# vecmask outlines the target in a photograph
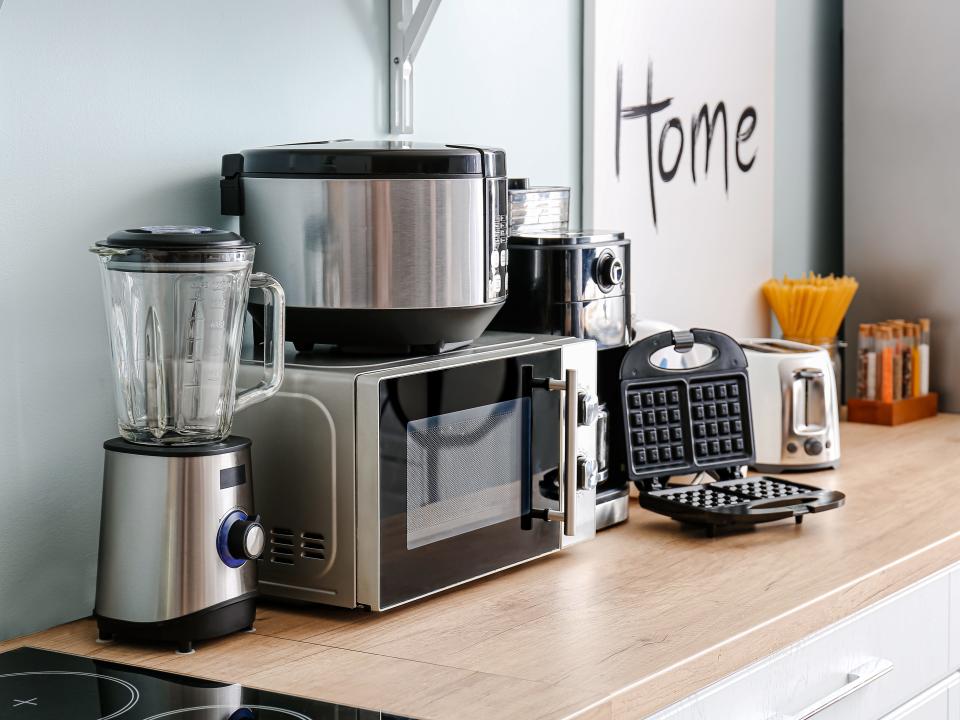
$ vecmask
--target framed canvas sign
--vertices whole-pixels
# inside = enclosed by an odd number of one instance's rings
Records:
[[[769,334],[769,316],[760,294],[760,284],[771,276],[773,256],[774,67],[775,3],[765,0],[587,0],[585,7],[584,74],[584,226],[625,231],[632,240],[632,274],[635,317],[665,321],[683,327],[712,327],[740,337]]]

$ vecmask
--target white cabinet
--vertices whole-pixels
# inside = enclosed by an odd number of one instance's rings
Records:
[[[960,668],[960,605],[951,613],[951,584],[954,598],[960,598],[960,567],[938,573],[814,635],[719,682],[652,717],[656,720],[794,720],[809,718],[820,720],[907,720],[960,720],[960,675],[950,675]]]
[[[960,673],[955,672],[942,681],[916,697],[893,712],[883,717],[883,720],[956,720],[960,715]]]

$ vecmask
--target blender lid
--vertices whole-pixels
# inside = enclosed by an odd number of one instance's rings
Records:
[[[241,174],[245,176],[269,176],[352,177],[408,177],[412,176],[473,177],[506,177],[505,153],[501,149],[467,145],[430,143],[401,140],[335,140],[292,144],[245,150],[240,153],[225,155],[222,161],[222,175],[228,178]]]
[[[103,240],[97,242],[95,247],[118,248],[188,250],[191,249],[230,249],[251,248],[255,245],[234,232],[202,226],[159,225],[128,229],[115,232]]]
[[[630,243],[623,232],[603,230],[584,229],[582,230],[548,230],[537,232],[521,232],[511,235],[508,241],[508,247],[538,247],[592,245],[622,245]]]

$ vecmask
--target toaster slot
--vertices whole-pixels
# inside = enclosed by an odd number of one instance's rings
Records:
[[[815,368],[803,368],[794,371],[792,384],[793,410],[793,430],[796,435],[809,435],[823,432],[827,426],[825,376],[822,370]]]

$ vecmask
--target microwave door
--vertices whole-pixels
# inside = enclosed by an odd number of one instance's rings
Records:
[[[506,357],[381,380],[379,387],[379,518],[378,601],[375,609],[385,609],[559,549],[563,523],[529,519],[531,508],[557,512],[561,437],[558,431],[563,393],[525,387],[524,374],[545,378],[560,378],[561,353],[556,349],[520,356]]]

